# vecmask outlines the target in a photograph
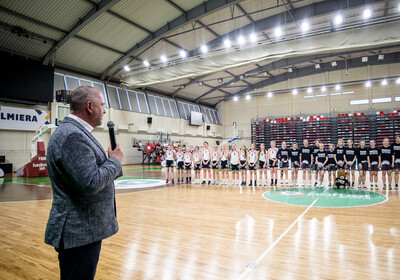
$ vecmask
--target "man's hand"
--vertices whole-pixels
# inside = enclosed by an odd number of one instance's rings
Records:
[[[122,163],[123,158],[123,154],[122,149],[121,149],[119,144],[117,144],[115,149],[113,150],[112,151],[110,146],[108,149],[108,156],[110,157],[114,156],[115,157]]]

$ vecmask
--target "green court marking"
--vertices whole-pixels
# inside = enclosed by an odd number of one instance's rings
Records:
[[[149,177],[145,177],[129,176],[123,176],[121,177],[115,180],[118,180],[116,181],[121,180],[138,179],[152,179],[163,180],[164,178]]]
[[[122,171],[129,171],[127,172],[134,171],[139,171],[154,170],[160,170],[163,168],[159,167],[150,167],[148,168],[143,168],[129,169],[125,169]]]
[[[356,189],[347,189],[343,190],[328,188],[330,189],[320,188],[285,188],[281,189],[273,190],[263,193],[264,198],[275,202],[293,205],[304,206],[310,206],[318,197],[318,201],[314,205],[314,207],[352,207],[369,206],[386,202],[388,198],[384,195],[379,193]]]

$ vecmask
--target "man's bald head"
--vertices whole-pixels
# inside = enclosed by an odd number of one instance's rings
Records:
[[[73,91],[71,95],[70,104],[70,109],[72,113],[77,112],[83,111],[88,101],[91,101],[96,104],[100,101],[100,92],[96,89],[92,87],[88,86],[80,86]]]

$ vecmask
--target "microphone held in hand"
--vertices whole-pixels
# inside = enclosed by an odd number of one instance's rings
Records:
[[[114,130],[114,123],[111,121],[110,120],[107,124],[107,125],[109,129],[109,133],[111,145],[111,149],[114,150],[116,147],[116,140]]]

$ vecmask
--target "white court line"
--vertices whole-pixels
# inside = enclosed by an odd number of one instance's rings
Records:
[[[256,266],[252,268],[248,268],[239,276],[238,280],[242,280],[246,278],[249,273],[255,269],[262,260],[285,236],[298,222],[313,206],[319,199],[319,197],[313,201],[313,202],[303,213],[299,215],[293,223],[275,240],[273,244],[272,244],[259,256],[255,262]],[[329,189],[330,188],[325,188],[324,192]]]

